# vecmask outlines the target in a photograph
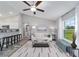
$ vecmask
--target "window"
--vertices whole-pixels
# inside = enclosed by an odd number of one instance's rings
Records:
[[[64,21],[64,38],[70,41],[74,40],[73,39],[73,34],[75,30],[75,17],[72,17]]]

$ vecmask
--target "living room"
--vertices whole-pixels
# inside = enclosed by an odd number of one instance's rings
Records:
[[[79,19],[78,21],[79,15],[79,1],[0,1],[0,57],[79,57],[79,35],[79,23],[78,25]],[[33,5],[33,4],[37,6],[36,8],[32,6],[31,8],[30,4]],[[37,9],[33,11],[32,8],[33,8]],[[39,9],[43,9],[42,10],[40,13]],[[54,48],[54,52],[53,50]],[[29,9],[30,8],[32,9]]]

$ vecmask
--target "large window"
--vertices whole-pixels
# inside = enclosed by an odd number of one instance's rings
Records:
[[[73,39],[73,34],[75,30],[75,17],[72,17],[64,21],[64,38],[67,40],[72,41]]]

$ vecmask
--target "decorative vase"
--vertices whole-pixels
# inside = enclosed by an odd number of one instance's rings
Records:
[[[76,36],[73,32],[73,41],[71,45],[73,49],[74,47],[74,50],[77,46],[75,42],[76,40]]]

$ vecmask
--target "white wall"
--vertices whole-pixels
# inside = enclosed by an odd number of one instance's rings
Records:
[[[31,16],[25,15],[23,15],[24,24],[27,24],[40,26],[54,26],[55,28],[55,22],[53,22],[53,21],[40,18]]]
[[[4,25],[10,25],[11,30],[13,28],[15,28],[16,29],[20,27],[18,25],[19,21],[18,23],[19,19],[19,16],[17,15],[8,17],[2,18],[0,18],[0,24],[0,28],[3,28],[1,26]]]

